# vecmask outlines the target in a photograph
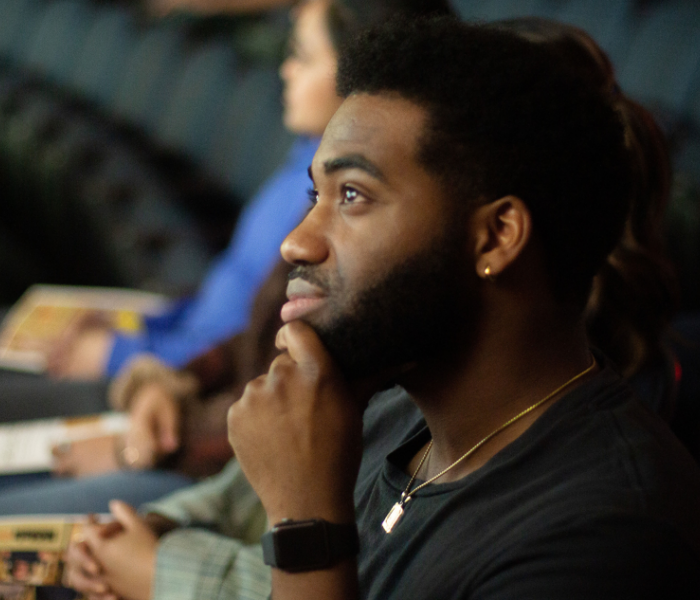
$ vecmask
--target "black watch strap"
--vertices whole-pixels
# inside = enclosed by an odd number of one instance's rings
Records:
[[[357,555],[359,551],[359,538],[356,524],[337,524],[319,519],[301,521],[283,520],[261,537],[264,561],[267,565],[290,572],[310,571],[328,568],[343,560]]]

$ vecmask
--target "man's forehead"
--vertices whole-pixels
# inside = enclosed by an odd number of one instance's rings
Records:
[[[418,138],[423,128],[426,117],[425,111],[419,106],[398,96],[358,94],[346,98],[327,126],[321,144],[314,160],[314,170],[322,168],[324,164],[346,155],[362,156],[373,162],[378,162],[415,160]]]

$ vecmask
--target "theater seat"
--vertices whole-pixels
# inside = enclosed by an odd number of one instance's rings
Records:
[[[693,79],[700,65],[700,6],[690,0],[660,3],[643,20],[633,38],[626,57],[619,65],[619,82],[624,91],[647,106],[656,107],[681,115],[686,109]]]
[[[184,36],[184,29],[168,20],[163,22],[139,27],[134,45],[131,49],[120,78],[115,78],[116,89],[113,101],[108,108],[109,113],[119,120],[141,129],[145,132],[153,132],[167,100],[171,95],[178,76],[182,72]]]
[[[130,52],[134,44],[134,27],[130,13],[124,8],[120,6],[100,9],[91,26],[80,51],[74,68],[67,84],[74,94],[103,108],[108,107],[113,101],[117,84],[121,79]]]
[[[201,161],[207,153],[209,140],[216,129],[227,99],[235,82],[236,70],[235,54],[230,44],[217,41],[210,43],[205,43],[190,52],[178,77],[170,98],[164,106],[153,133],[158,142],[164,146],[177,149],[187,154],[196,161]]]
[[[44,79],[59,86],[68,81],[73,70],[94,15],[92,5],[78,0],[60,0],[47,4],[36,27],[30,34],[31,39],[26,50],[26,55],[19,58],[23,66]]]
[[[234,197],[245,200],[251,198],[258,188],[278,165],[282,162],[291,144],[292,136],[284,128],[282,122],[281,85],[276,70],[268,68],[250,70],[239,77],[229,96],[226,109],[219,122],[203,164],[213,177],[234,192]]]

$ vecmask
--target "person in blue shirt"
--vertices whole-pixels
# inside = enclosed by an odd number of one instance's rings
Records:
[[[191,298],[174,300],[164,315],[147,319],[143,331],[135,335],[123,335],[102,324],[87,321],[76,327],[56,345],[49,359],[50,378],[20,373],[5,372],[0,375],[0,396],[5,400],[0,407],[0,422],[85,414],[107,410],[105,384],[136,354],[150,353],[172,368],[179,368],[219,342],[233,336],[246,328],[254,295],[279,260],[279,247],[286,234],[298,224],[307,208],[309,181],[307,171],[324,129],[340,102],[335,92],[335,55],[316,45],[302,45],[292,37],[290,54],[281,67],[280,74],[283,81],[284,126],[298,136],[285,162],[262,187],[242,213],[229,245],[205,276],[199,290]]]
[[[174,368],[180,367],[215,344],[245,329],[254,295],[279,259],[279,247],[286,234],[300,221],[308,204],[308,168],[326,124],[339,104],[334,85],[335,59],[313,49],[305,50],[301,58],[292,53],[282,66],[281,75],[284,82],[284,124],[288,130],[298,135],[285,162],[251,200],[240,217],[229,246],[204,277],[202,285],[192,298],[173,301],[168,311],[159,318],[149,319],[143,331],[135,336],[121,335],[106,327],[87,324],[77,328],[58,345],[49,361],[51,377],[8,371],[0,372],[0,422],[82,415],[108,410],[106,384],[134,355],[148,352]]]
[[[304,19],[296,25],[290,44],[290,53],[279,70],[283,82],[284,126],[299,136],[286,161],[252,200],[242,215],[228,248],[207,274],[198,293],[191,299],[174,302],[169,312],[157,319],[150,320],[144,333],[135,337],[121,336],[106,328],[86,327],[71,340],[64,341],[52,363],[52,375],[63,380],[7,372],[0,376],[0,422],[87,414],[108,410],[106,381],[134,356],[148,352],[175,368],[184,365],[204,350],[246,328],[255,293],[280,260],[279,247],[286,234],[298,224],[309,204],[308,190],[310,185],[307,171],[325,126],[341,102],[335,91],[336,54],[326,37],[317,35],[316,24]],[[107,499],[118,495],[137,505],[190,483],[192,479],[176,472],[159,470],[148,472],[122,471],[106,478],[82,479],[81,494],[75,495],[72,480],[54,481],[50,495],[55,501],[50,512],[74,511],[76,498],[104,499],[103,505],[96,501],[91,505],[94,510],[105,511]],[[48,473],[0,477],[0,490],[26,491],[39,504],[48,497],[26,488],[28,483],[44,484]],[[16,505],[21,512],[43,512],[20,497]],[[10,504],[2,506],[0,513],[11,514]],[[66,506],[60,506],[60,498],[65,498]]]
[[[294,13],[294,24],[289,53],[280,70],[284,85],[284,125],[300,136],[286,163],[262,190],[243,215],[228,250],[210,272],[198,295],[189,303],[174,307],[168,318],[149,322],[148,336],[134,339],[121,338],[108,331],[96,331],[108,338],[110,356],[104,362],[104,372],[113,372],[132,355],[162,347],[169,356],[159,356],[160,362],[188,363],[189,342],[218,326],[229,328],[225,338],[230,338],[239,328],[249,330],[250,311],[257,291],[280,264],[279,246],[284,238],[301,220],[306,208],[310,208],[308,168],[323,130],[341,102],[335,91],[336,51],[359,24],[381,20],[394,10],[403,9],[419,13],[437,10],[448,11],[448,5],[442,0],[432,0],[414,8],[411,0],[385,0],[381,2],[316,0],[299,4]],[[161,469],[141,470],[152,466],[139,461],[128,462],[128,468],[99,476],[47,481],[32,482],[0,480],[0,514],[107,512],[109,499],[117,497],[136,506],[193,482],[181,473]],[[130,411],[132,426],[123,443],[132,445],[138,423],[149,433],[155,431],[160,434],[179,419],[176,399],[162,398],[163,394],[149,394],[150,387],[122,407]],[[174,452],[182,441],[173,430],[166,443],[158,434],[157,450]],[[92,447],[81,454],[95,459],[100,450]],[[131,369],[125,368],[118,379],[127,378]],[[176,340],[179,346],[170,346],[165,340]],[[121,454],[111,447],[107,454]],[[250,378],[241,375],[242,383]],[[88,473],[77,469],[79,476]],[[87,342],[91,332],[85,330]],[[141,452],[142,460],[149,453]]]
[[[307,189],[309,185],[307,170],[318,145],[318,137],[299,137],[291,148],[287,161],[262,188],[242,214],[229,246],[211,268],[195,296],[175,303],[163,316],[147,318],[144,332],[138,335],[112,334],[112,343],[103,372],[111,378],[134,354],[148,352],[156,355],[171,366],[180,367],[216,343],[239,332],[247,325],[253,296],[279,259],[279,246],[284,237],[301,220],[308,203]]]
[[[308,202],[308,179],[307,170],[318,144],[318,137],[299,136],[291,148],[286,161],[264,185],[241,214],[237,227],[227,248],[210,268],[196,294],[191,297],[175,300],[163,315],[145,318],[144,330],[136,335],[115,332],[105,327],[85,326],[72,339],[64,340],[52,359],[52,373],[59,377],[83,379],[115,376],[134,354],[147,352],[155,355],[171,366],[180,367],[216,343],[241,331],[247,324],[253,296],[279,258],[279,246],[283,238],[300,221]]]

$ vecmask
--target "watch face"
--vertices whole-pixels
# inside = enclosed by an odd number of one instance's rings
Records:
[[[326,532],[323,521],[308,521],[288,524],[274,529],[275,553],[278,566],[283,569],[291,570],[295,569],[306,570],[327,567],[330,563],[330,554]]]

